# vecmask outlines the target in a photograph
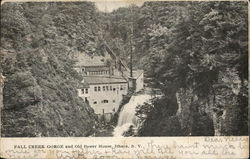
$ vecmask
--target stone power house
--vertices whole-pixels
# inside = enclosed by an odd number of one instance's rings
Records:
[[[75,70],[83,76],[83,79],[79,87],[78,91],[78,95],[93,108],[96,114],[100,117],[105,114],[105,120],[109,121],[114,113],[117,111],[120,104],[124,95],[128,94],[128,89],[134,89],[135,93],[143,89],[143,71],[141,70],[133,71],[133,77],[128,77],[129,72],[126,66],[115,56],[111,53],[106,52],[104,56],[90,56],[83,53],[78,53],[75,58],[79,61],[76,63]]]

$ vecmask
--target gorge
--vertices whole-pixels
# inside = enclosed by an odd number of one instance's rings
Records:
[[[1,7],[1,54],[0,69],[4,82],[1,101],[1,137],[81,137],[92,136],[100,130],[105,131],[99,136],[232,136],[248,135],[248,35],[248,2],[240,1],[229,2],[225,1],[215,2],[178,2],[164,1],[154,2],[148,1],[140,5],[129,5],[115,9],[110,12],[100,11],[94,2],[4,2]],[[79,96],[77,90],[83,78],[74,68],[78,53],[93,57],[104,56],[104,44],[107,44],[120,60],[133,69],[143,69],[145,75],[144,79],[145,87],[144,92],[136,94],[128,91],[129,98],[128,103],[120,103],[119,114],[107,124],[100,121],[93,108]],[[153,89],[149,94],[147,88]],[[157,97],[159,91],[161,95]]]

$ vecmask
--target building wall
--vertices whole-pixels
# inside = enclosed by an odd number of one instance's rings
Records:
[[[138,92],[142,90],[143,88],[144,90],[144,83],[143,78],[144,80],[144,74],[143,73],[141,74],[140,75],[137,79],[133,78],[129,78],[129,82],[128,80],[129,84],[129,88],[135,91],[136,92]]]
[[[136,79],[132,78],[128,78],[128,85],[130,90],[136,91]]]
[[[91,89],[87,88],[83,88],[81,89],[77,89],[78,93],[78,96],[82,97],[84,100],[85,102],[86,97],[88,99],[90,95],[89,90]],[[87,91],[86,92],[86,90],[87,90]]]
[[[111,113],[113,113],[117,111],[120,103],[122,99],[123,95],[127,94],[128,88],[128,84],[126,83],[121,83],[119,84],[100,84],[90,85],[90,87],[88,93],[89,94],[83,94],[83,93],[79,88],[78,91],[78,95],[84,99],[87,97],[87,99],[90,105],[94,110],[96,114]],[[110,90],[110,85],[112,88],[111,92]],[[105,87],[105,89],[102,88]],[[116,88],[115,89],[115,90],[112,89]],[[107,89],[108,86],[108,91]],[[122,91],[121,89],[122,86]]]
[[[144,74],[142,73],[136,80],[136,92],[137,92],[143,89],[144,88],[144,84],[143,77],[144,79]]]
[[[120,71],[114,68],[113,69],[113,75],[116,76],[121,76],[122,74]]]
[[[102,71],[89,71],[87,72],[86,70],[86,75],[90,75],[91,76],[92,75],[97,76],[110,75],[110,72],[106,70]]]

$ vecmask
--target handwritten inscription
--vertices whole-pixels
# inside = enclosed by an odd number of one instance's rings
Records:
[[[69,158],[73,159],[86,158],[93,158],[97,159],[102,158],[110,158],[112,159],[128,157],[133,158],[162,158],[166,159],[185,158],[193,158],[194,156],[197,158],[209,158],[213,157],[230,158],[234,158],[242,152],[246,152],[248,149],[248,138],[240,137],[205,137],[201,140],[196,141],[180,142],[182,140],[171,140],[167,142],[162,142],[156,141],[151,139],[146,142],[140,143],[115,144],[77,144],[65,145],[61,144],[57,145],[13,145],[13,149],[9,149],[5,150],[5,154],[7,154],[9,158],[45,158],[48,156],[52,156],[55,158]]]

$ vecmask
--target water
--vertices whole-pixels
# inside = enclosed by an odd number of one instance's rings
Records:
[[[135,128],[138,126],[137,123],[137,118],[135,114],[136,112],[136,107],[137,105],[141,105],[145,102],[149,101],[152,97],[151,96],[146,94],[144,94],[140,95],[132,96],[130,100],[127,104],[124,105],[123,109],[120,113],[118,121],[118,125],[117,126],[114,130],[113,135],[117,137],[122,136],[123,136],[123,133],[127,131],[130,127],[130,126],[134,126]]]

